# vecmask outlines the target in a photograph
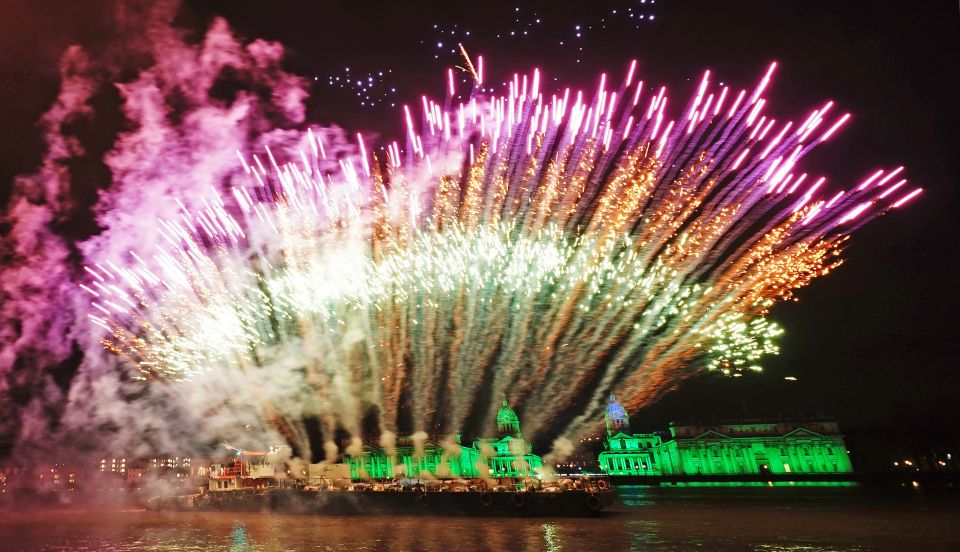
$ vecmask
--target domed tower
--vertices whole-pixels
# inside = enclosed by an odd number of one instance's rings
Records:
[[[629,433],[630,429],[629,418],[626,411],[622,405],[618,402],[612,393],[605,411],[605,421],[608,436],[612,436],[620,432]]]
[[[497,414],[496,422],[497,424],[498,437],[501,438],[508,436],[519,438],[521,437],[520,424],[518,417],[514,410],[510,408],[505,397],[502,402],[502,405]]]

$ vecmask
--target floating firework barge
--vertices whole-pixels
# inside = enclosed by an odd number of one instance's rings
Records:
[[[323,478],[308,482],[278,478],[273,465],[265,461],[265,453],[244,451],[232,464],[212,470],[207,485],[196,494],[148,499],[146,505],[151,510],[213,511],[263,511],[298,514],[357,515],[423,515],[524,516],[591,516],[599,514],[612,503],[615,493],[606,480],[592,477],[558,478],[434,479],[398,478],[381,481],[359,482],[351,480],[345,464],[331,465]]]

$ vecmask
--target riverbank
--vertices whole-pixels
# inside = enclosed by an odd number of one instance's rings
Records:
[[[608,477],[613,485],[678,486],[697,484],[735,485],[739,484],[818,485],[831,486],[856,485],[900,487],[926,487],[956,489],[960,490],[960,473],[946,472],[919,472],[915,473],[897,472],[895,473],[854,473],[838,474],[834,473],[814,474],[751,474],[717,475],[694,474],[684,475],[612,476]]]

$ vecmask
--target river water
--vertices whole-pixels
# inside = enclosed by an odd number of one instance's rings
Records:
[[[243,551],[306,550],[338,551],[590,551],[735,550],[811,552],[834,551],[960,551],[960,494],[954,490],[932,492],[919,489],[871,489],[860,487],[754,487],[620,487],[620,503],[603,517],[588,519],[491,519],[402,516],[334,517],[258,514],[150,512],[138,510],[103,509],[32,512],[0,511],[0,550],[103,551]]]

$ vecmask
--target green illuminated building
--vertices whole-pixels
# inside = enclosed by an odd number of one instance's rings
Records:
[[[417,443],[410,437],[398,437],[394,454],[390,454],[384,447],[364,442],[362,456],[345,456],[344,461],[349,465],[351,478],[356,479],[387,479],[400,476],[413,477],[427,476],[445,478],[476,477],[478,473],[479,452],[475,448],[463,446],[460,442],[460,435],[454,435],[439,439],[427,439]]]
[[[474,444],[474,448],[480,451],[488,460],[489,475],[493,477],[519,477],[536,475],[542,469],[542,460],[540,456],[532,454],[531,446],[524,440],[521,433],[519,420],[516,414],[504,399],[497,415],[497,438],[478,439]]]
[[[669,435],[631,433],[626,412],[612,394],[605,415],[607,433],[605,447],[598,459],[601,470],[611,475],[641,476],[646,475],[698,475],[851,473],[852,469],[842,436],[836,422],[820,421],[797,423],[759,421],[755,422],[679,425],[670,424]]]
[[[349,465],[352,479],[387,479],[400,476],[411,477],[468,478],[481,476],[500,477],[521,477],[535,475],[541,471],[542,461],[539,456],[532,454],[530,445],[523,439],[518,416],[505,399],[497,415],[497,437],[477,439],[471,446],[463,445],[459,434],[417,442],[411,437],[402,437],[398,439],[392,455],[385,447],[364,442],[362,455],[344,457],[344,462]]]

